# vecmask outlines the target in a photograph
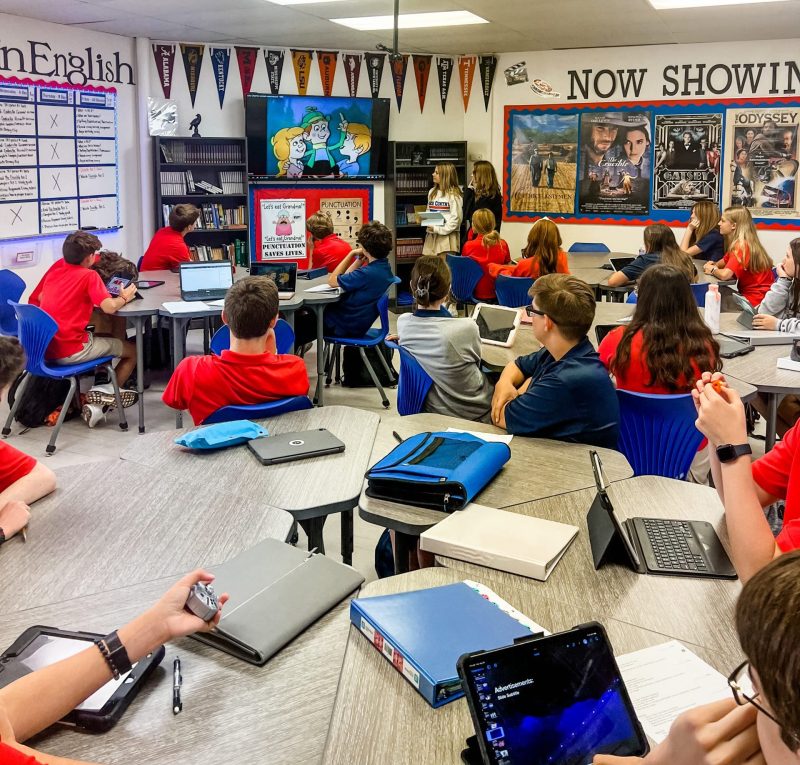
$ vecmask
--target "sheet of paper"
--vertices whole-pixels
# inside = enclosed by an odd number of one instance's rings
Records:
[[[678,715],[689,709],[731,696],[731,692],[725,677],[680,643],[675,640],[617,657],[617,662],[635,710],[646,734],[658,744],[665,739],[672,723]]]
[[[615,323],[622,324],[628,323],[632,320],[633,316],[631,315],[632,316],[625,317],[618,319],[617,319]]]
[[[513,435],[501,434],[496,434],[464,430],[449,427],[446,432],[461,433],[469,434],[488,442],[500,442],[508,444],[512,441]]]
[[[326,284],[322,284],[309,288],[305,289],[304,292],[315,293],[336,293],[340,291],[340,288],[336,287],[332,287]]]
[[[219,300],[207,301],[206,304],[207,306],[212,307],[224,307],[225,300],[224,298]]]
[[[172,302],[166,302],[162,303],[163,309],[172,314],[193,313],[201,311],[210,310],[210,306],[204,302],[200,301],[174,301]]]

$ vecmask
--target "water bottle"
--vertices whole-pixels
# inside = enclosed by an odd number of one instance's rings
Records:
[[[707,325],[713,334],[719,334],[720,328],[721,296],[719,292],[719,286],[716,284],[710,284],[705,299],[704,318]]]

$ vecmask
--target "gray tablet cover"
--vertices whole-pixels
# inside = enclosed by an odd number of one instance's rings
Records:
[[[263,665],[284,646],[361,585],[365,578],[352,568],[320,554],[314,555],[273,539],[267,539],[224,563],[209,569],[217,576],[213,585],[217,594],[228,593],[231,599],[225,604],[219,626],[213,633],[197,633],[194,638],[253,664]]]

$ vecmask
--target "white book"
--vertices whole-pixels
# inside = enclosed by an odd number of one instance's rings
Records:
[[[171,314],[193,313],[210,310],[209,305],[201,301],[173,301],[162,303],[162,308],[166,311]]]
[[[800,361],[796,361],[792,360],[790,356],[782,357],[777,359],[777,368],[793,371],[800,371]]]
[[[578,532],[575,526],[470,503],[465,509],[455,512],[421,535],[420,547],[425,551],[511,573],[544,581],[548,578]]]

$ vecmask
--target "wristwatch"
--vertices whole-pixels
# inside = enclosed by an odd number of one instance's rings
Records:
[[[730,462],[741,456],[752,454],[752,450],[750,445],[746,443],[737,445],[729,444],[725,444],[717,446],[716,449],[717,456],[720,462],[725,463]]]

